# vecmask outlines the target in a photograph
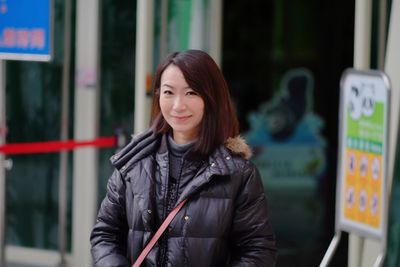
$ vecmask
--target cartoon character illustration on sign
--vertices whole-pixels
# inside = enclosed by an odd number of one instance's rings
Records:
[[[373,115],[375,102],[374,99],[374,90],[373,86],[362,83],[363,84],[357,85],[352,85],[350,90],[349,101],[348,107],[350,115],[352,119],[357,120],[363,115],[365,116],[369,116]]]
[[[355,120],[359,119],[361,117],[362,109],[361,93],[359,88],[355,86],[352,86],[351,88],[349,102],[349,107],[348,105],[350,116]]]

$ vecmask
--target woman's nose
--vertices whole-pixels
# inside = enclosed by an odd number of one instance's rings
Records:
[[[173,108],[176,110],[182,110],[186,108],[186,104],[184,98],[179,96],[178,96],[174,99]]]

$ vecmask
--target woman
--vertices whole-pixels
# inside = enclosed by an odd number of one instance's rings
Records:
[[[188,199],[146,258],[142,266],[187,266],[191,267],[222,266],[275,266],[276,250],[274,235],[267,216],[266,201],[258,169],[247,159],[251,156],[249,148],[239,136],[239,127],[226,82],[219,68],[209,55],[199,50],[189,50],[171,54],[158,66],[155,77],[151,127],[146,131],[133,137],[132,141],[118,153],[110,159],[115,169],[109,180],[106,197],[101,204],[97,220],[91,235],[92,253],[95,266],[131,266],[164,220],[174,207],[184,199]]]

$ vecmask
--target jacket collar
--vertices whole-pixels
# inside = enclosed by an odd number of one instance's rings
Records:
[[[112,165],[116,168],[123,172],[126,168],[128,166],[151,154],[159,145],[160,138],[155,135],[151,129],[150,129],[136,135],[133,135],[131,141],[124,147],[118,152],[110,158]]]
[[[113,166],[123,172],[127,169],[128,166],[153,153],[157,150],[159,154],[167,152],[167,136],[165,135],[161,137],[155,134],[151,128],[141,133],[133,136],[131,140],[127,145],[114,155],[110,159]],[[252,155],[251,149],[246,143],[244,139],[240,136],[237,136],[232,138],[228,138],[224,145],[219,147],[208,157],[200,157],[192,152],[186,157],[190,160],[208,162],[213,174],[227,175],[233,167],[232,156],[239,156],[245,159],[249,159]]]

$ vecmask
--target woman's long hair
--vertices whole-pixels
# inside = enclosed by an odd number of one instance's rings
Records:
[[[206,155],[213,151],[216,147],[224,143],[229,137],[233,137],[239,134],[239,126],[236,114],[231,99],[228,86],[221,71],[213,59],[205,52],[198,50],[188,50],[180,52],[174,52],[167,57],[158,65],[155,76],[154,82],[151,119],[151,126],[154,130],[156,134],[171,132],[171,128],[163,117],[161,111],[159,102],[161,77],[166,68],[172,64],[178,67],[181,71],[190,88],[197,92],[202,98],[205,104],[203,118],[199,128],[199,136],[194,148],[196,152]]]

